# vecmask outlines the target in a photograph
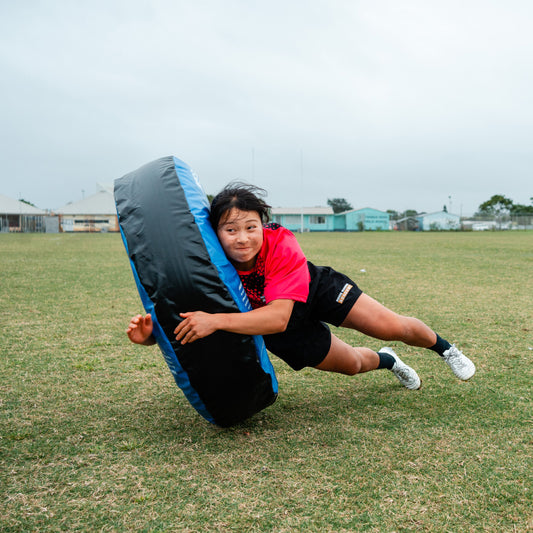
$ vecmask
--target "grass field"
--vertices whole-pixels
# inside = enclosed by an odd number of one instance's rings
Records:
[[[296,373],[274,358],[281,390],[277,402],[245,423],[231,429],[219,429],[202,420],[177,388],[157,348],[130,345],[124,333],[129,317],[142,309],[119,235],[0,235],[0,376],[0,531],[89,531],[384,532],[417,531],[442,532],[533,532],[533,412],[532,397],[533,232],[488,233],[410,233],[304,234],[298,238],[311,261],[334,266],[352,276],[367,293],[401,313],[420,317],[473,358],[479,371],[469,383],[459,382],[434,353],[393,344],[406,362],[417,369],[424,383],[421,391],[404,390],[387,370],[349,378],[308,370]],[[350,331],[336,331],[346,341],[379,349],[380,343]]]

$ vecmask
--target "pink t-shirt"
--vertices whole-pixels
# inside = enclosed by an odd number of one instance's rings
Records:
[[[310,276],[306,258],[295,237],[289,230],[277,224],[272,223],[264,226],[263,231],[263,244],[254,267],[251,271],[237,271],[240,277],[253,309],[266,305],[275,299],[290,299],[295,301],[306,302],[309,292]]]

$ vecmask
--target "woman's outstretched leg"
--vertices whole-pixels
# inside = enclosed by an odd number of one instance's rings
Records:
[[[404,364],[391,348],[384,348],[377,353],[367,348],[359,347],[353,347],[345,343],[332,334],[331,337],[331,345],[328,353],[325,359],[318,365],[314,368],[321,370],[339,373],[347,375],[353,375],[383,368],[388,369],[395,375],[403,386],[410,389],[415,390],[420,388],[421,383],[416,371]]]
[[[427,348],[433,350],[441,356],[459,379],[466,380],[473,376],[475,372],[475,365],[461,351],[447,341],[436,334],[432,329],[419,319],[400,315],[387,308],[366,294],[362,294],[355,303],[341,326],[357,330],[364,334],[381,340],[392,341],[399,341],[412,346]]]

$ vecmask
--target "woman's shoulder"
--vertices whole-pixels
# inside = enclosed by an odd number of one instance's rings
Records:
[[[267,256],[273,254],[277,255],[281,252],[287,259],[289,256],[285,254],[294,254],[294,253],[303,255],[295,235],[291,231],[277,223],[268,223],[263,226],[264,240],[264,251]]]
[[[294,237],[294,235],[291,231],[277,223],[270,222],[263,225],[263,229],[265,234],[270,235],[277,237],[287,236],[288,235]]]
[[[273,246],[282,245],[285,243],[292,243],[296,242],[296,237],[291,231],[277,223],[271,222],[263,225],[263,234],[265,243],[269,246]]]

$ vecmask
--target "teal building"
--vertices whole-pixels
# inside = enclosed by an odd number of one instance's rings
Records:
[[[271,218],[273,222],[277,223],[294,232],[325,231],[334,231],[334,214],[332,208],[328,207],[278,208],[271,209]]]
[[[390,214],[373,208],[363,208],[348,211],[334,215],[335,219],[334,226],[336,231],[385,231],[390,229]]]
[[[357,209],[335,214],[330,207],[281,208],[272,208],[271,215],[272,221],[280,224],[293,232],[326,231],[384,231],[390,229],[390,216],[388,213],[371,208]]]

